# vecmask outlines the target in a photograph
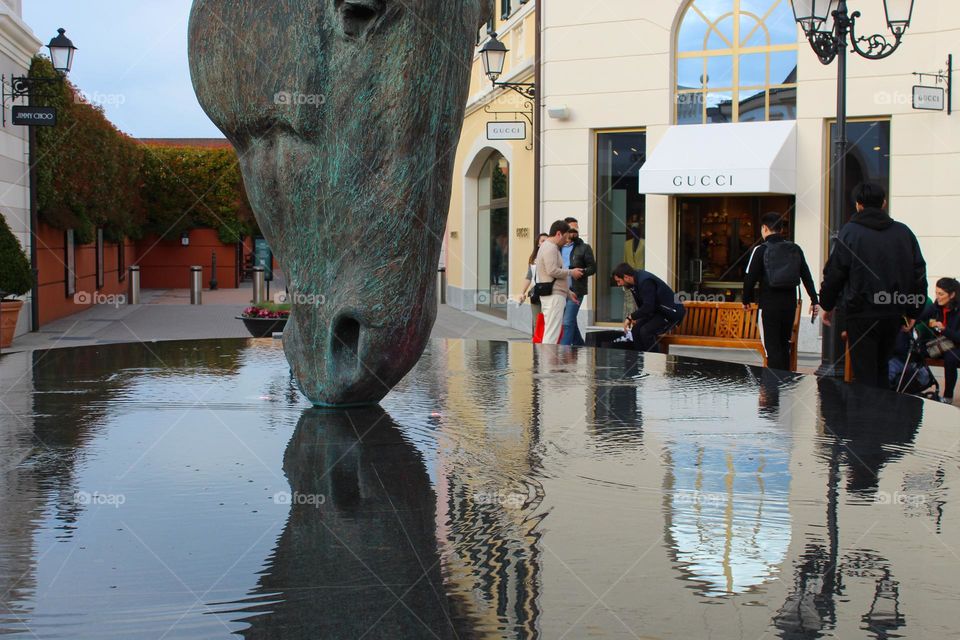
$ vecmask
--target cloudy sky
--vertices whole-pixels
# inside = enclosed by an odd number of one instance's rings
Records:
[[[70,78],[92,101],[103,105],[110,120],[122,130],[136,137],[223,137],[201,110],[192,90],[187,60],[186,33],[191,0],[23,0],[23,18],[45,46],[61,26],[78,48]]]

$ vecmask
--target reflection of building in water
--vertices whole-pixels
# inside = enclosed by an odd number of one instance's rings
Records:
[[[27,353],[5,354],[0,361],[0,389],[4,390],[0,412],[0,550],[0,636],[7,630],[3,625],[29,617],[33,608],[30,602],[37,587],[35,562],[33,558],[37,552],[34,533],[36,522],[46,505],[46,501],[36,494],[33,473],[16,469],[18,465],[33,452],[36,445],[34,434],[33,379],[28,373],[33,354]]]
[[[437,460],[437,532],[447,589],[464,600],[479,628],[494,634],[497,629],[511,637],[539,638],[540,551],[537,545],[539,520],[529,516],[539,506],[542,491],[533,477],[538,458],[537,404],[532,387],[533,345],[486,342],[450,342],[442,360],[432,353],[436,370],[445,372],[447,414],[438,418],[440,450]]]
[[[788,452],[772,450],[766,453],[753,451],[751,457],[745,457],[733,448],[723,451],[690,442],[676,444],[667,455],[671,465],[665,484],[669,494],[670,539],[676,551],[676,558],[693,579],[705,581],[704,592],[711,595],[743,592],[774,577],[789,545],[790,523],[787,501],[789,486]]]
[[[716,424],[708,421],[689,427],[665,444],[666,475],[664,480],[669,542],[676,561],[690,578],[703,583],[703,592],[708,595],[742,593],[775,577],[789,547],[791,526],[789,509],[791,440],[787,432],[773,423],[766,426],[754,420],[746,441],[735,425],[727,424],[718,432]],[[698,415],[709,416],[715,399],[704,394],[692,411]]]

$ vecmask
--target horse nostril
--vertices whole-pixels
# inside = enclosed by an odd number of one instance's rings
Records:
[[[338,369],[347,370],[358,365],[359,361],[359,345],[361,329],[360,323],[354,318],[349,316],[342,316],[335,322],[331,336],[331,354],[333,362]]]
[[[344,33],[349,36],[354,37],[358,36],[364,32],[383,11],[383,0],[344,0],[340,6],[340,14]]]

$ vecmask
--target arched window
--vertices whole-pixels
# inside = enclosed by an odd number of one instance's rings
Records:
[[[676,120],[678,124],[692,124],[796,119],[796,101],[798,45],[797,28],[789,0],[693,0],[687,8],[680,23],[677,35],[676,100]]]

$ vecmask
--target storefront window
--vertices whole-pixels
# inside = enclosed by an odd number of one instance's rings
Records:
[[[596,312],[598,322],[618,322],[624,319],[624,292],[609,278],[613,268],[622,262],[627,262],[636,269],[644,269],[645,253],[645,196],[639,193],[639,171],[646,158],[646,133],[641,131],[598,133],[597,166],[596,242],[594,247],[598,265],[596,284]]]
[[[865,182],[876,182],[889,194],[890,170],[890,120],[885,120],[847,122],[848,152],[846,158],[846,175],[844,187],[845,221],[855,212],[855,190]],[[834,140],[836,133],[836,124],[832,122],[830,140]],[[834,174],[831,170],[829,193],[833,193]],[[833,199],[828,198],[831,207]]]
[[[796,93],[798,48],[795,22],[789,0],[693,0],[687,9],[679,28],[677,44],[676,118],[678,124],[695,124],[725,122],[783,120],[796,120]]]
[[[795,197],[785,196],[720,196],[679,198],[677,202],[679,213],[679,285],[677,291],[686,299],[695,300],[702,296],[707,300],[733,301],[742,300],[742,285],[751,250],[760,240],[760,217],[769,211],[783,214],[786,222],[785,236],[792,241],[794,233],[792,219]]]
[[[477,246],[478,265],[477,274],[477,310],[506,318],[509,292],[509,163],[500,153],[494,152],[481,169],[479,181],[479,194]]]

